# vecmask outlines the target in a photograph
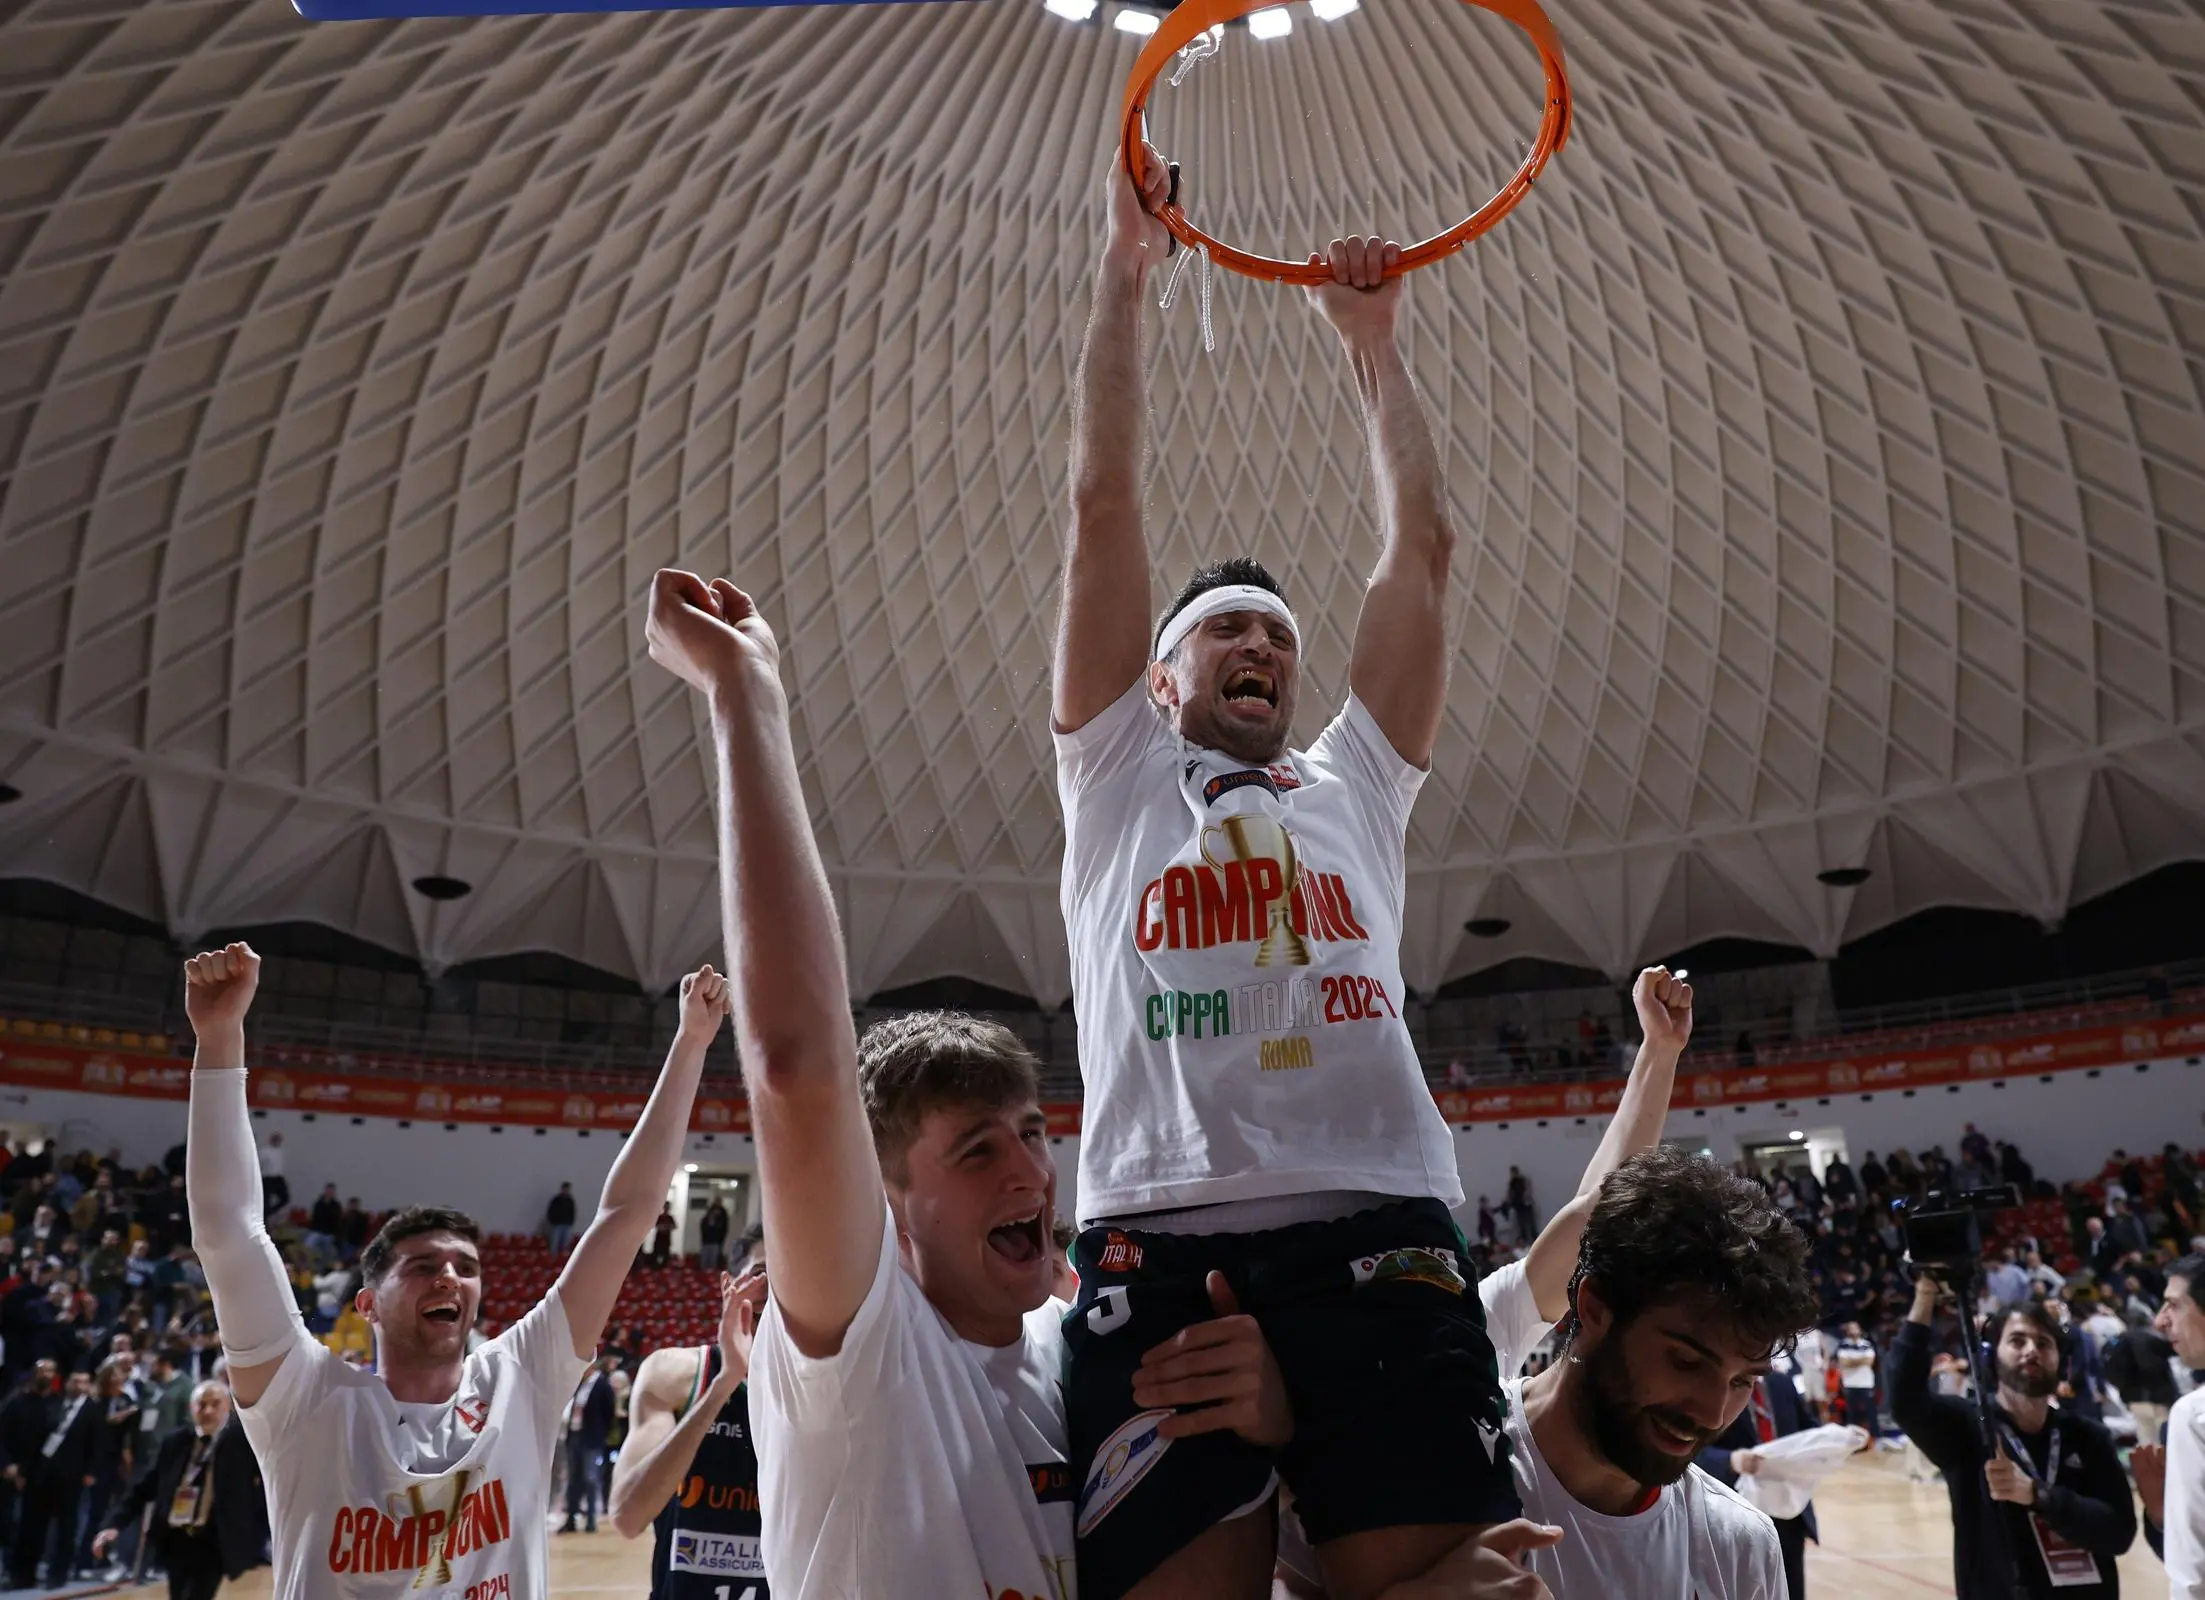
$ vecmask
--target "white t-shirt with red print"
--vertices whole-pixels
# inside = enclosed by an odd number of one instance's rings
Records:
[[[1402,760],[1363,703],[1352,697],[1311,747],[1261,768],[1181,740],[1150,705],[1144,680],[1076,732],[1054,736],[1067,839],[1061,889],[1086,1091],[1079,1185],[1081,1215],[1094,1218],[1331,1190],[1438,1199],[1452,1209],[1464,1199],[1451,1138],[1424,1078],[1400,1007],[1405,828],[1425,772]]]
[[[575,1354],[566,1313],[555,1290],[514,1326],[466,1357],[459,1388],[449,1402],[397,1402],[381,1378],[347,1365],[303,1330],[262,1398],[239,1412],[266,1482],[273,1533],[274,1600],[396,1600],[423,1595],[519,1600],[549,1593],[547,1523],[551,1462],[568,1401],[589,1361]]]

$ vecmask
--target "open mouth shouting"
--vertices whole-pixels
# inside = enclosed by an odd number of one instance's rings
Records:
[[[1014,1265],[1025,1266],[1041,1260],[1046,1253],[1048,1240],[1047,1202],[1037,1202],[1029,1215],[1003,1223],[990,1230],[987,1236],[989,1245],[998,1255]]]
[[[1221,697],[1227,704],[1249,709],[1262,708],[1275,710],[1278,703],[1279,688],[1277,674],[1267,667],[1241,666],[1229,673],[1221,686]]]
[[[463,1308],[455,1297],[424,1303],[420,1310],[421,1317],[435,1327],[441,1329],[461,1327],[464,1315]]]

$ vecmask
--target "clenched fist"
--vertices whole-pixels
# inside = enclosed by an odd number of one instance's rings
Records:
[[[650,658],[709,695],[729,686],[748,667],[757,666],[778,674],[778,646],[770,627],[764,622],[750,596],[725,579],[706,581],[691,572],[663,568],[653,579],[646,633]]]
[[[683,978],[680,989],[680,1032],[691,1037],[708,1040],[716,1034],[724,1017],[730,1012],[728,981],[707,964]]]
[[[1689,1042],[1692,1030],[1693,991],[1690,985],[1664,967],[1654,967],[1643,970],[1633,987],[1633,1003],[1647,1043],[1680,1054]]]
[[[240,942],[189,958],[185,964],[187,988],[185,1000],[187,1017],[197,1034],[203,1037],[212,1031],[241,1030],[256,989],[261,958],[245,943]]]

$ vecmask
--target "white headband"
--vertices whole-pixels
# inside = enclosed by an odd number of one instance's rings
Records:
[[[1255,585],[1228,585],[1207,590],[1170,619],[1160,634],[1153,655],[1158,662],[1169,658],[1185,637],[1204,621],[1219,614],[1238,611],[1259,611],[1282,619],[1293,633],[1298,648],[1300,641],[1298,623],[1284,600],[1269,590]]]

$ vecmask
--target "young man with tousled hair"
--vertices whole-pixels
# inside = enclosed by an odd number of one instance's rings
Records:
[[[1977,1402],[1930,1393],[1931,1324],[1939,1301],[1951,1291],[1926,1271],[1918,1278],[1912,1307],[1890,1349],[1889,1401],[1896,1424],[1944,1474],[1952,1509],[1955,1590],[1959,1600],[2110,1600],[2120,1594],[2116,1560],[2135,1540],[2136,1515],[2127,1475],[2106,1429],[2054,1403],[2061,1379],[2063,1336],[2051,1313],[2035,1301],[1997,1307],[1984,1321],[1981,1336],[1990,1350],[1995,1377],[1996,1448],[1986,1449]]]
[[[363,1252],[356,1307],[375,1332],[376,1372],[357,1371],[305,1331],[281,1259],[263,1227],[246,1089],[244,1024],[258,980],[259,956],[240,942],[186,962],[186,1012],[198,1039],[190,1090],[187,1172],[193,1238],[215,1303],[237,1404],[267,1481],[277,1600],[391,1600],[423,1590],[516,1600],[548,1593],[549,1463],[567,1406],[680,1160],[706,1049],[726,1012],[726,982],[708,966],[682,980],[679,1032],[647,1104],[608,1174],[598,1210],[543,1300],[509,1330],[470,1355],[466,1348],[481,1300],[480,1227],[451,1208],[412,1206],[393,1214]]]
[[[1291,1486],[1333,1595],[1360,1600],[1431,1570],[1447,1552],[1518,1510],[1506,1459],[1462,1441],[1500,1438],[1499,1382],[1450,1213],[1464,1198],[1454,1149],[1402,1017],[1405,829],[1440,727],[1447,678],[1446,599],[1454,532],[1433,435],[1395,337],[1403,280],[1384,276],[1398,249],[1378,239],[1335,240],[1309,304],[1338,337],[1354,379],[1373,470],[1382,546],[1355,625],[1345,705],[1306,751],[1290,748],[1306,639],[1277,579],[1246,555],[1202,566],[1160,617],[1151,617],[1152,567],[1142,520],[1142,302],[1169,240],[1155,214],[1173,180],[1151,149],[1140,180],[1112,171],[1108,230],[1075,388],[1067,541],[1051,711],[1067,837],[1062,888],[1086,1093],[1081,1158],[1080,1299],[1065,1327],[1084,1592],[1088,1598],[1267,1595],[1278,1479]],[[1138,1473],[1113,1464],[1152,1427],[1132,1385],[1145,1346],[1208,1314],[1207,1275],[1216,1270],[1263,1325],[1294,1401],[1296,1440],[1277,1452],[1223,1434],[1141,1454]]]
[[[765,1560],[779,1600],[863,1600],[904,1595],[966,1600],[1072,1600],[1079,1591],[1061,1373],[1061,1303],[1049,1300],[1055,1182],[1034,1059],[1007,1029],[971,1016],[936,1012],[893,1017],[854,1037],[839,929],[797,776],[776,640],[749,597],[730,583],[668,570],[655,579],[647,632],[652,656],[708,697],[717,771],[723,900],[738,1038],[750,1092],[769,1257],[769,1293],[749,1358]],[[1292,1436],[1293,1418],[1260,1330],[1213,1273],[1210,1313],[1153,1353],[1138,1392],[1157,1417],[1140,1450],[1227,1430],[1272,1450]],[[1498,1548],[1476,1551],[1505,1583],[1521,1575]],[[1459,1594],[1514,1598],[1512,1589],[1471,1584]]]
[[[1507,1380],[1510,1459],[1527,1515],[1563,1528],[1560,1542],[1531,1552],[1527,1562],[1559,1596],[1598,1595],[1607,1600],[1664,1600],[1685,1592],[1705,1600],[1785,1600],[1786,1582],[1776,1530],[1769,1519],[1697,1466],[1694,1458],[1732,1426],[1780,1349],[1817,1314],[1806,1241],[1755,1185],[1700,1157],[1663,1146],[1634,1155],[1600,1181],[1571,1279],[1564,1357],[1535,1378]]]
[[[718,776],[722,895],[738,1040],[749,1086],[769,1259],[769,1293],[751,1354],[750,1397],[757,1422],[764,1559],[782,1600],[897,1594],[1071,1600],[1075,1592],[1069,1474],[1058,1378],[1062,1355],[1048,1246],[1055,1187],[1034,1059],[1002,1026],[950,1012],[896,1016],[854,1037],[839,929],[797,776],[776,639],[749,597],[729,583],[668,570],[655,578],[647,632],[652,657],[707,696]],[[1169,1400],[1212,1406],[1179,1424],[1284,1434],[1284,1405],[1251,1318],[1219,1321],[1212,1368],[1179,1382]]]

